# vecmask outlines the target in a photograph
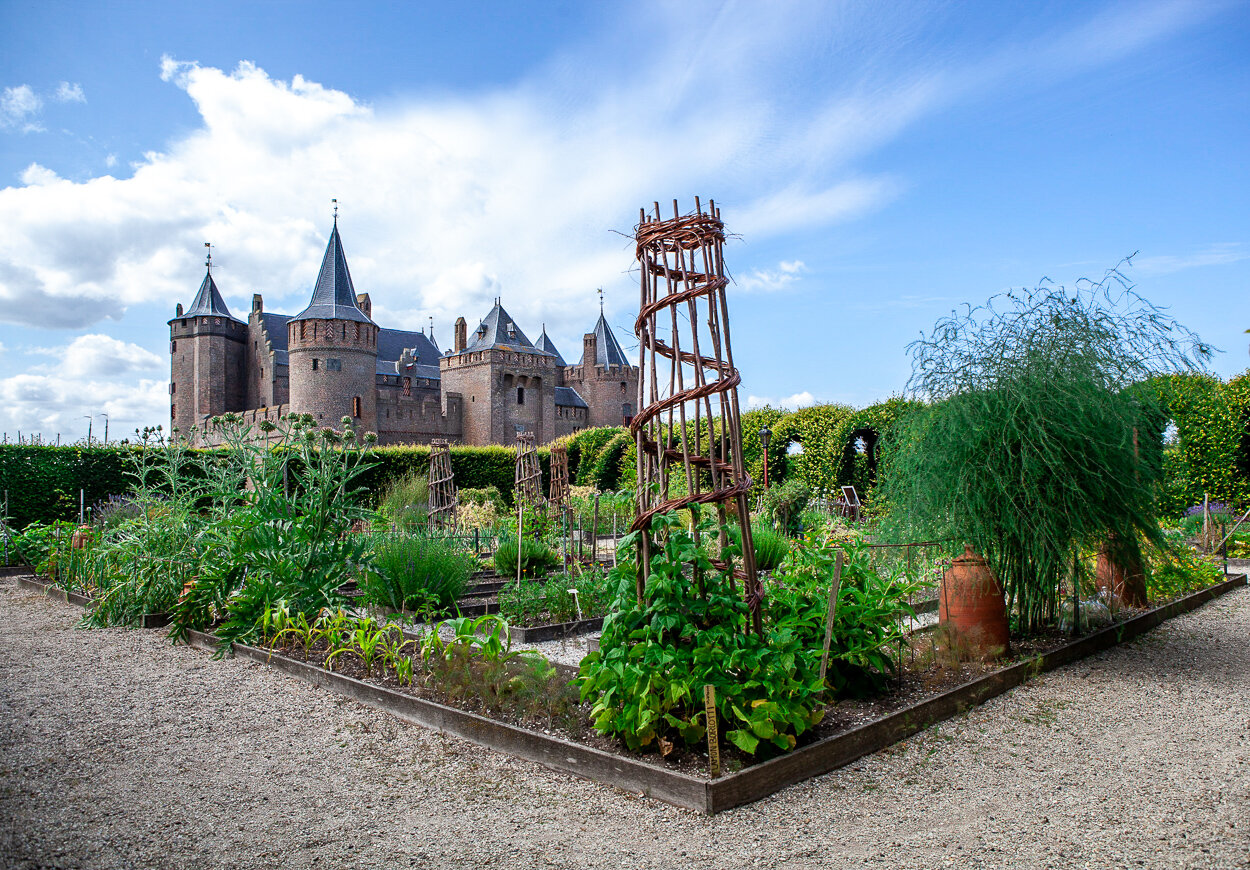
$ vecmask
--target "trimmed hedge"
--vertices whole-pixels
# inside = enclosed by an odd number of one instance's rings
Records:
[[[128,465],[123,456],[126,447],[41,446],[0,444],[0,500],[7,489],[9,504],[9,516],[12,527],[20,529],[33,522],[47,523],[57,520],[77,520],[80,490],[84,490],[85,504],[90,506],[112,495],[129,492],[133,481],[124,473]]]

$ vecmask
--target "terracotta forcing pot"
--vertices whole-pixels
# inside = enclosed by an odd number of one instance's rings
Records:
[[[83,526],[75,530],[71,539],[71,549],[85,549],[90,545],[93,532],[91,526]]]
[[[980,657],[995,657],[1007,651],[1009,639],[1009,628],[1002,588],[984,560],[967,545],[963,555],[954,559],[943,577],[939,598],[939,623],[947,628],[963,649]]]

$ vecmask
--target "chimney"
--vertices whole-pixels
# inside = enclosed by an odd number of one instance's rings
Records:
[[[360,294],[357,294],[356,299],[357,305],[364,314],[371,319],[371,301],[368,293],[364,293]]]
[[[454,332],[454,352],[457,353],[464,351],[467,345],[467,323],[462,316],[455,321]]]
[[[592,332],[584,335],[584,348],[582,361],[583,365],[587,367],[588,372],[596,365],[597,353],[597,341],[596,334]]]
[[[182,304],[178,303],[176,307],[176,316],[180,318],[183,314],[184,309]]]
[[[253,295],[252,304],[252,311],[257,314],[263,313],[263,302],[262,295],[258,293]]]

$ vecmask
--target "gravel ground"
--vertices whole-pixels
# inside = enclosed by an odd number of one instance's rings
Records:
[[[205,652],[169,645],[160,631],[76,630],[80,610],[0,581],[0,866],[23,868],[256,867],[683,867],[1250,867],[1250,589],[1241,589],[1120,648],[1050,674],[896,747],[747,807],[709,818],[541,768],[399,721],[244,660],[213,662]]]

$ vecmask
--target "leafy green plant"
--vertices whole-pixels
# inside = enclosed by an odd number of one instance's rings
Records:
[[[802,634],[786,624],[768,623],[762,636],[745,629],[749,609],[732,585],[730,572],[716,569],[679,516],[656,515],[652,527],[663,547],[652,552],[645,601],[638,601],[635,591],[636,562],[623,560],[611,574],[616,589],[615,603],[605,619],[600,649],[583,659],[578,680],[583,700],[593,701],[592,722],[598,731],[621,738],[629,748],[670,747],[675,740],[694,743],[703,738],[707,725],[702,702],[704,685],[716,687],[718,716],[725,721],[724,737],[745,752],[754,753],[762,741],[786,751],[824,715],[819,700],[823,688],[818,677],[819,649],[805,648]],[[695,518],[700,541],[709,541],[718,535],[713,518]],[[623,542],[622,552],[630,552],[637,539],[633,534]],[[730,561],[737,555],[731,542],[720,555]]]
[[[601,569],[572,575],[560,574],[541,582],[533,579],[525,579],[518,585],[506,585],[499,593],[500,614],[511,624],[528,626],[544,624],[570,622],[579,618],[589,619],[605,615],[615,591],[606,574]],[[576,590],[576,599],[570,590]]]
[[[363,573],[359,586],[366,602],[396,611],[446,610],[454,607],[478,563],[473,555],[460,550],[454,542],[444,537],[419,534],[382,534],[373,536],[370,547],[371,567]]]

